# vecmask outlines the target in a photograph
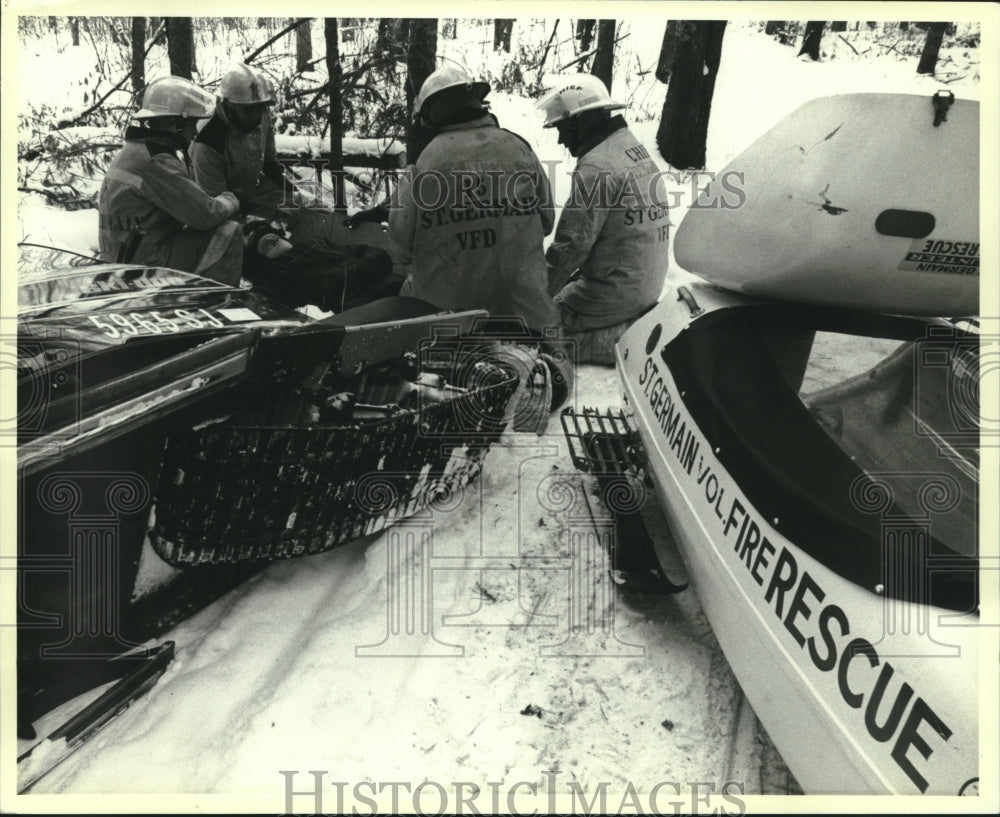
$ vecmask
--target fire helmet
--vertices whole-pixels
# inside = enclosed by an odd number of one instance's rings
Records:
[[[549,91],[535,106],[546,115],[543,127],[549,128],[566,119],[586,111],[599,109],[612,110],[624,108],[625,105],[612,99],[603,81],[592,74],[580,73],[559,87]]]
[[[424,105],[435,95],[449,88],[463,86],[481,100],[490,92],[491,87],[487,81],[475,81],[465,71],[453,66],[445,66],[431,73],[424,81],[414,102],[414,116],[418,116]]]
[[[274,97],[268,80],[257,70],[243,63],[236,63],[223,76],[217,93],[220,98],[232,104],[274,104]]]
[[[189,80],[174,75],[155,80],[147,85],[143,93],[141,109],[135,114],[135,119],[145,119],[159,117],[175,117],[197,119],[209,118],[214,114],[215,100],[212,95]]]

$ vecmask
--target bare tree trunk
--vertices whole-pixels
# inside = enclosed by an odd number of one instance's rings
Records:
[[[917,74],[934,74],[941,44],[946,29],[949,23],[931,23],[928,28],[924,46],[917,69]]]
[[[79,17],[70,17],[70,23],[72,42],[72,46],[79,46],[80,42]]]
[[[766,35],[775,37],[781,44],[790,44],[791,38],[785,21],[767,21],[765,28]]]
[[[326,56],[326,63],[329,79],[329,106],[328,119],[330,146],[330,168],[334,194],[334,210],[346,211],[346,199],[343,168],[343,111],[341,91],[342,73],[339,51],[338,23],[336,18],[324,18],[324,25]]]
[[[413,102],[425,79],[436,69],[437,47],[437,19],[408,19],[408,42],[406,55],[407,65],[406,99],[407,103],[406,132],[407,144],[411,144],[410,127],[412,122]]]
[[[677,21],[675,55],[669,74],[670,78],[660,124],[656,136],[657,146],[664,159],[675,169],[705,168],[707,133],[715,82],[721,58],[722,44],[726,25],[725,21],[686,21]]]
[[[300,24],[296,29],[296,60],[297,72],[302,73],[312,71],[311,63],[313,56],[311,36],[311,21]]]
[[[803,42],[800,50],[798,56],[806,54],[814,61],[820,60],[820,45],[825,21],[808,21],[806,26],[803,38]]]
[[[581,53],[587,52],[591,47],[593,41],[594,31],[596,24],[596,19],[581,19],[576,21],[575,36],[579,44],[579,49]]]
[[[831,32],[845,32],[847,29],[847,21],[835,21],[831,23]]]
[[[677,37],[677,29],[678,21],[674,20],[669,20],[666,25],[655,75],[657,79],[664,84],[668,83],[676,51]]]
[[[188,17],[165,17],[168,42],[168,56],[171,74],[192,80],[192,75],[195,68],[195,58],[192,19]]]
[[[615,20],[603,20],[599,20],[596,51],[591,71],[593,75],[598,76],[605,84],[610,92],[613,80],[613,68],[616,24]]]
[[[493,47],[495,51],[502,49],[509,54],[511,45],[511,37],[514,19],[508,19],[496,18],[494,21],[494,42]]]
[[[137,96],[145,85],[145,51],[146,17],[131,17],[131,82],[133,90]]]

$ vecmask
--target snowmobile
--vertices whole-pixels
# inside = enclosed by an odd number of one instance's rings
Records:
[[[122,679],[94,717],[69,731],[77,738],[154,681],[173,651],[163,644],[149,650],[147,642],[274,560],[318,553],[375,534],[476,477],[490,447],[506,427],[548,417],[551,385],[538,384],[545,368],[532,365],[530,336],[491,323],[486,311],[442,312],[421,300],[396,296],[316,320],[256,291],[169,269],[107,263],[23,246],[18,295],[18,735],[30,738],[36,717],[99,683]]]
[[[976,794],[979,774],[979,390],[978,271],[979,104],[945,95],[853,94],[813,100],[788,116],[731,162],[702,193],[675,234],[675,257],[691,277],[678,276],[656,306],[632,325],[615,348],[627,406],[623,410],[568,412],[563,422],[581,469],[648,480],[654,485],[678,549],[718,640],[755,712],[806,794]],[[653,542],[663,565],[670,564],[674,545],[662,540]],[[740,196],[733,198],[735,173],[743,181]]]

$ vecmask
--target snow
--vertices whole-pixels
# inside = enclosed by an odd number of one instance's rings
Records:
[[[65,796],[129,794],[133,811],[163,807],[284,811],[293,790],[296,810],[314,811],[313,784],[319,774],[326,809],[367,812],[370,795],[393,811],[435,811],[442,796],[449,812],[478,786],[475,805],[484,812],[604,801],[608,810],[657,807],[661,811],[696,809],[712,785],[712,806],[735,812],[742,801],[719,800],[724,784],[731,795],[759,793],[767,745],[706,621],[694,589],[669,598],[614,594],[600,548],[572,554],[587,526],[580,513],[580,491],[596,488],[573,469],[556,416],[542,437],[506,432],[487,457],[482,475],[458,496],[440,501],[425,514],[332,552],[274,564],[165,636],[176,641],[176,658],[157,686],[39,783],[32,792]],[[894,54],[858,55],[828,32],[823,40],[829,56],[819,63],[796,60],[794,50],[758,33],[756,25],[733,23],[726,32],[708,139],[709,170],[717,169],[784,115],[810,98],[851,90],[933,93],[942,83],[914,74],[916,58]],[[38,195],[18,194],[18,238],[89,253],[96,250],[96,210],[58,210]],[[22,56],[26,71],[52,80],[31,85],[28,100],[67,111],[74,103],[60,97],[61,77],[84,74],[80,49],[53,50],[43,41],[32,40]],[[531,98],[495,90],[489,97],[501,123],[525,137],[542,158],[573,167],[552,130],[543,130]],[[631,105],[625,112],[639,138],[652,147],[665,88],[649,75],[638,80],[630,73],[619,92]],[[438,40],[444,55],[496,77],[506,60],[492,52],[490,29],[462,23],[460,40]],[[619,64],[655,67],[663,21],[626,20]],[[575,406],[618,406],[622,390],[613,369],[581,366],[572,399]],[[978,97],[978,48],[948,55],[965,75],[946,85],[958,95]],[[546,42],[551,21],[528,20],[514,28],[512,54],[529,37]],[[205,76],[230,62],[231,34],[199,60]],[[656,506],[646,512],[653,536],[671,536]],[[665,570],[675,583],[688,580],[678,557]],[[393,606],[405,592],[417,593],[412,607]],[[309,143],[309,136],[285,135],[279,144]],[[36,725],[41,735],[58,722],[53,716]],[[572,53],[552,55],[552,66],[568,63]],[[691,186],[684,180],[682,207],[690,203]],[[168,577],[152,571],[151,586]]]

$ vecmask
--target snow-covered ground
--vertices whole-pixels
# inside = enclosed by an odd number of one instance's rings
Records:
[[[429,551],[403,551],[397,572],[391,571],[398,537],[392,532],[329,553],[276,564],[171,631],[178,656],[155,688],[35,787],[34,808],[63,810],[64,804],[101,810],[238,809],[272,812],[317,810],[314,783],[320,782],[325,810],[370,813],[372,797],[392,811],[545,811],[574,802],[578,809],[674,813],[743,810],[742,796],[775,790],[773,751],[725,662],[693,590],[667,598],[609,594],[603,552],[593,552],[582,562],[583,592],[570,590],[570,545],[581,524],[579,492],[595,487],[574,471],[556,417],[542,437],[507,432],[488,456],[483,474],[463,494],[410,523],[434,528]],[[945,86],[959,96],[979,98],[979,48],[943,53],[952,82],[915,75],[916,56],[905,59],[848,32],[858,50],[827,31],[825,60],[814,64],[757,31],[757,24],[733,23],[726,32],[708,139],[708,170],[719,170],[742,148],[803,101],[850,90],[930,93]],[[664,21],[627,20],[619,60],[627,117],[646,144],[652,146],[665,88],[649,76],[635,80],[629,67],[655,68]],[[96,240],[96,211],[55,209],[37,194],[18,197],[16,237],[90,253]],[[526,97],[494,92],[491,105],[503,125],[528,138],[542,159],[573,165]],[[430,606],[429,631],[390,635],[398,574],[430,577],[417,587]],[[614,370],[583,365],[572,400],[578,406],[618,406],[622,391]],[[442,53],[482,72],[498,59],[477,40],[439,40]],[[21,56],[25,72],[35,77],[52,52],[33,42]],[[53,84],[31,83],[25,99],[57,98]],[[646,516],[655,536],[670,535],[655,505]],[[666,567],[674,581],[687,580],[679,558]],[[71,48],[62,50],[63,69],[77,70]],[[40,732],[61,718],[54,712]]]

